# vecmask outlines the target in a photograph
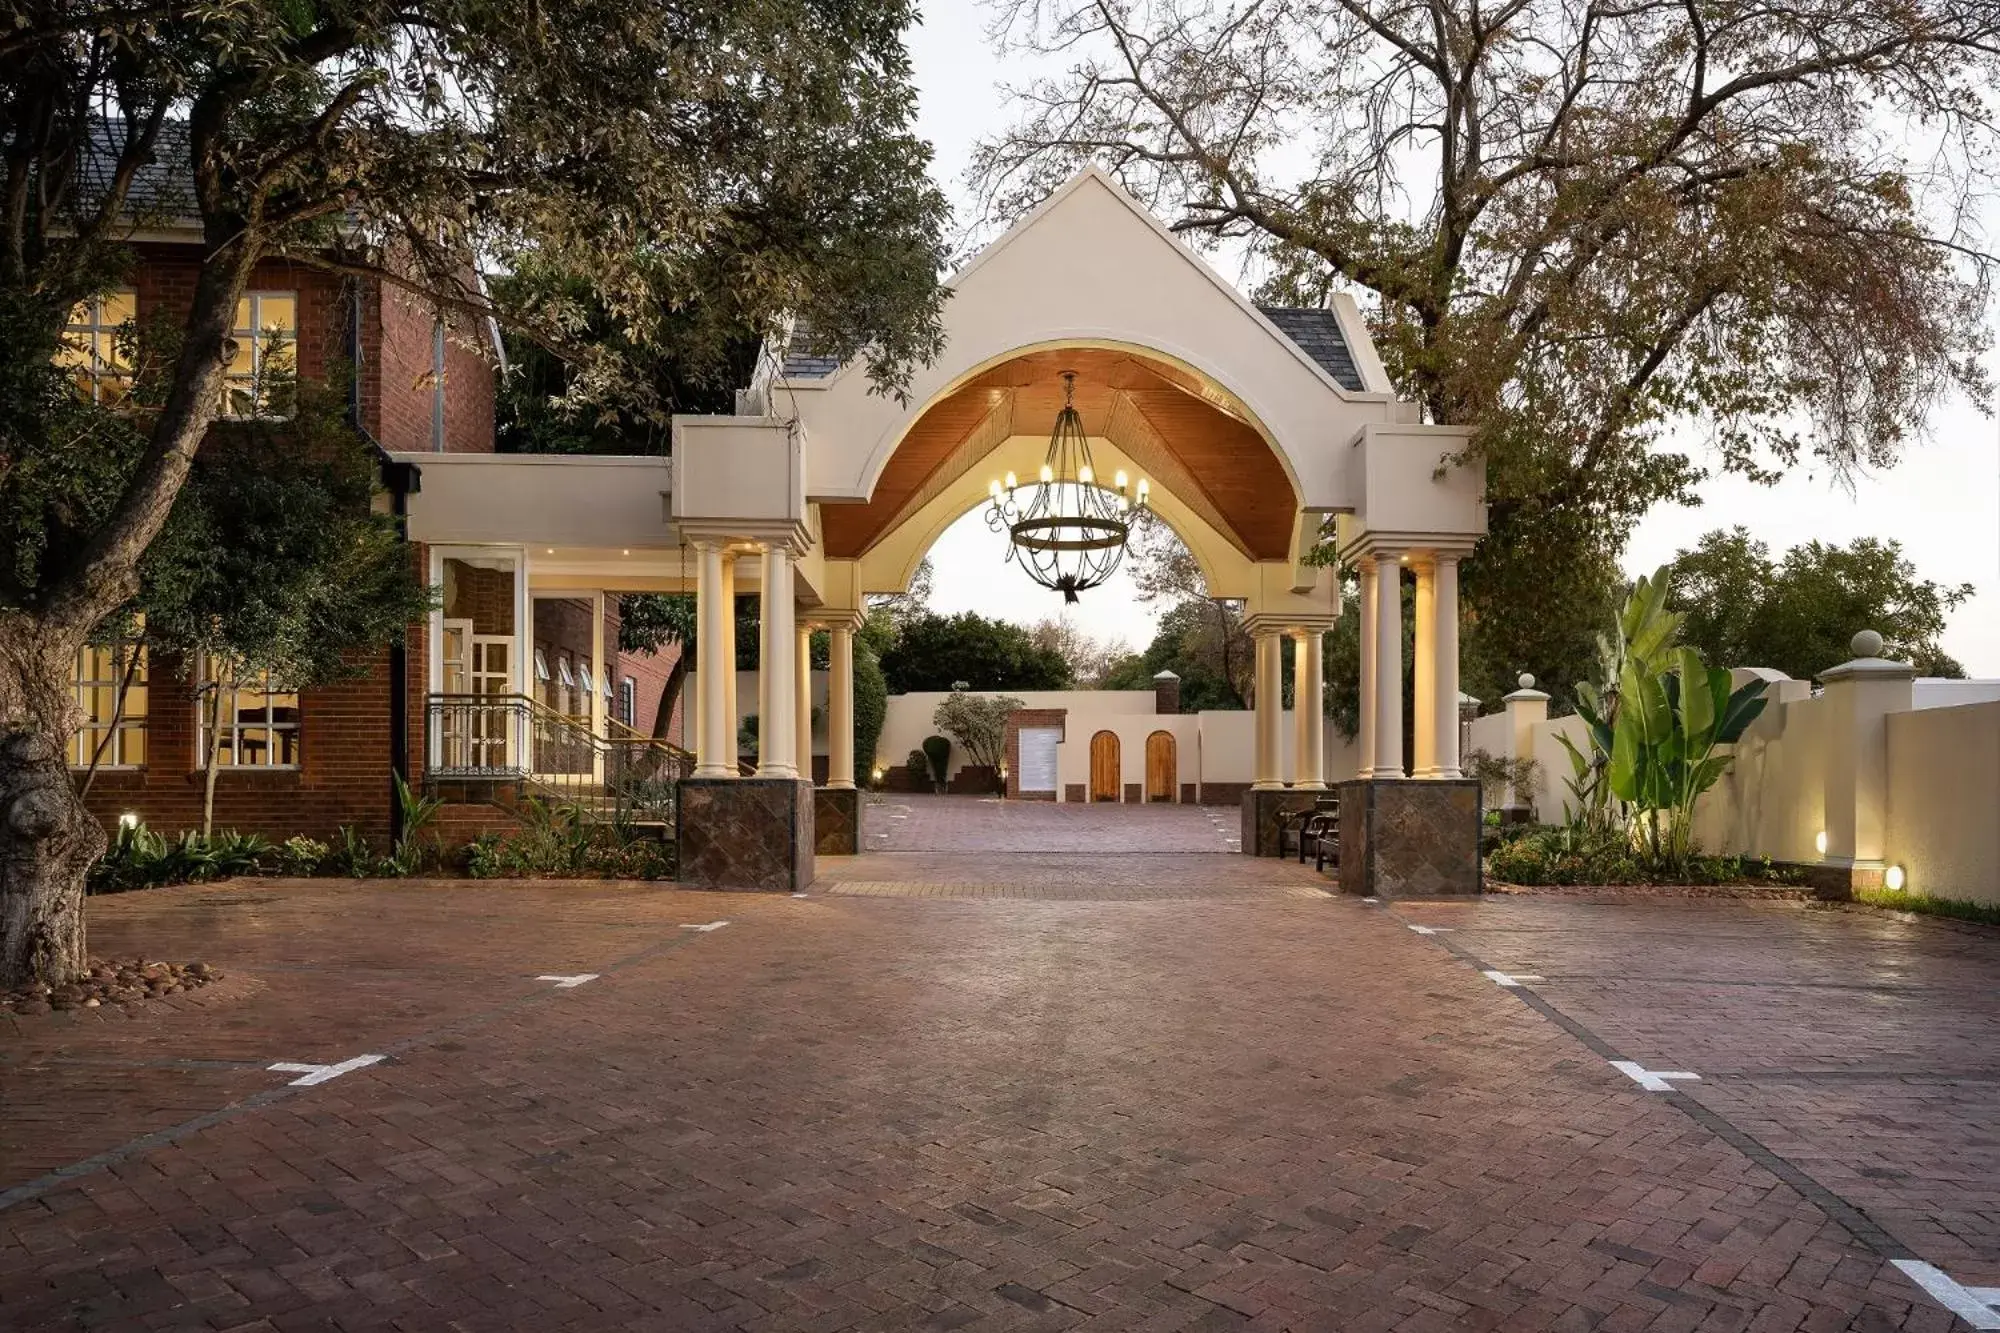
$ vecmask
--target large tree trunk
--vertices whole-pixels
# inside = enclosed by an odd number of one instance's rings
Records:
[[[97,625],[137,593],[139,560],[165,523],[198,448],[218,408],[224,358],[238,300],[256,256],[248,241],[240,235],[218,235],[196,284],[170,389],[154,421],[148,449],[113,511],[31,611],[0,614],[0,985],[57,984],[76,978],[86,963],[82,904],[88,870],[107,844],[105,832],[81,804],[68,770],[65,749],[81,715],[74,698],[75,657]]]
[[[72,643],[26,614],[0,615],[0,988],[36,981],[54,985],[77,977],[87,964],[83,906],[86,875],[108,842],[102,826],[84,809],[69,772],[65,743],[75,727],[74,660],[81,641]]]

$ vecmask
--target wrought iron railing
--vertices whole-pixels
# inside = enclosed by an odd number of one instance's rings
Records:
[[[693,771],[692,755],[662,740],[641,736],[622,725],[612,737],[595,735],[587,720],[569,717],[526,696],[511,694],[431,694],[427,700],[428,772],[433,780],[502,780],[516,783],[528,793],[572,808],[594,822],[674,823],[678,781]]]

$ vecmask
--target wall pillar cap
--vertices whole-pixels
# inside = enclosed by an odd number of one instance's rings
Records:
[[[1911,664],[1884,659],[1880,655],[1884,648],[1884,640],[1878,632],[1865,628],[1850,640],[1850,651],[1856,655],[1854,659],[1823,671],[1820,675],[1821,682],[1829,684],[1858,679],[1893,680],[1912,680],[1918,674]]]
[[[1552,696],[1535,688],[1536,678],[1530,673],[1523,672],[1517,677],[1518,690],[1503,696],[1502,703],[1540,701],[1548,701]],[[1462,700],[1469,696],[1460,695]],[[1472,700],[1476,704],[1480,701]]]

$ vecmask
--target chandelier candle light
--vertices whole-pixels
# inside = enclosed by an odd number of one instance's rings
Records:
[[[1083,424],[1074,404],[1075,372],[1063,371],[1065,404],[1057,415],[1040,475],[1023,504],[1014,472],[989,482],[988,527],[1009,534],[1008,560],[1016,560],[1038,584],[1064,594],[1065,603],[1076,603],[1080,592],[1103,584],[1120,565],[1134,519],[1147,510],[1149,483],[1143,476],[1131,492],[1126,472],[1119,469],[1109,487],[1098,481]]]

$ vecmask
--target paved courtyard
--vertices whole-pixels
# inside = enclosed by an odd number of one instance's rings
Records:
[[[97,952],[210,960],[228,980],[127,1017],[103,1010],[0,1021],[0,1328],[512,1329],[1944,1329],[1981,1326],[1974,1290],[2000,1286],[2000,935],[1967,927],[1805,904],[1517,899],[1386,905],[1327,895],[1308,869],[1229,856],[986,851],[874,854],[833,862],[807,898],[699,894],[643,885],[236,882],[93,901]]]

